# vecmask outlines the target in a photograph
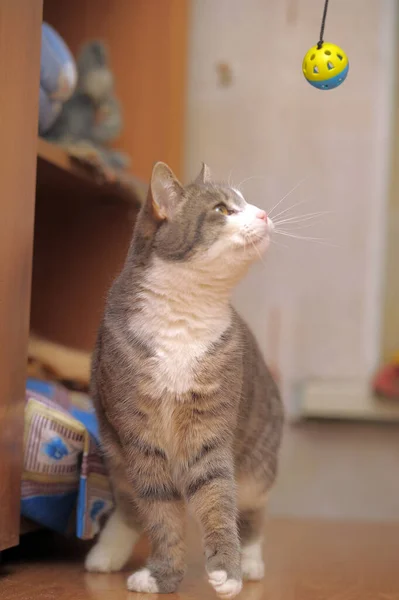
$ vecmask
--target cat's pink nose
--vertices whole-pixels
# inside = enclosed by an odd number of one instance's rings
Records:
[[[256,218],[263,219],[261,220],[267,221],[267,213],[263,210],[259,209],[256,214]]]

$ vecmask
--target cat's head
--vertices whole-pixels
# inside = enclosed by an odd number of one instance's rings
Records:
[[[151,236],[151,252],[166,261],[189,262],[195,267],[209,267],[219,273],[237,273],[259,258],[269,245],[271,232],[273,225],[264,211],[246,202],[241,192],[227,185],[212,181],[209,169],[204,163],[200,174],[194,182],[184,187],[177,179],[169,167],[163,163],[157,163],[153,170],[147,203],[144,213],[147,224],[140,220],[148,232],[147,239]],[[148,229],[148,219],[152,224]]]

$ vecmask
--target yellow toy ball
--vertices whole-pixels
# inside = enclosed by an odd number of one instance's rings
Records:
[[[325,42],[311,48],[304,57],[302,67],[303,73],[306,79],[312,86],[322,90],[328,90],[336,88],[343,83],[347,76],[349,68],[349,61],[344,51],[337,45]]]

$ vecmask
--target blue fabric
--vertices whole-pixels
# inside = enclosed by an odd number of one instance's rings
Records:
[[[112,509],[113,503],[112,493],[103,461],[99,441],[99,430],[93,404],[87,394],[69,391],[60,385],[29,378],[27,382],[24,443],[24,466],[21,487],[21,511],[24,516],[42,525],[61,533],[69,533],[75,523],[77,537],[92,539],[99,530],[101,519]]]
[[[43,452],[50,458],[57,461],[62,460],[66,456],[68,456],[69,452],[67,447],[61,438],[55,435],[50,441],[43,444]]]
[[[59,533],[65,533],[68,529],[77,499],[77,491],[64,494],[29,497],[21,500],[21,513],[26,517],[42,525]]]
[[[32,378],[28,378],[26,384],[27,389],[31,391],[35,392],[49,398],[52,398],[54,391],[54,384]]]
[[[77,537],[83,539],[85,529],[84,524],[86,516],[86,504],[85,499],[87,495],[87,478],[81,478],[79,492],[77,496],[76,519],[76,533]]]

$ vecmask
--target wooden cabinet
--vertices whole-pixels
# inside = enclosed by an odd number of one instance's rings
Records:
[[[130,156],[132,172],[144,181],[148,181],[154,162],[160,160],[167,161],[177,173],[181,172],[182,163],[187,43],[187,0],[67,0],[44,0],[44,19],[62,35],[75,55],[86,41],[96,39],[104,41],[108,48],[111,66],[115,76],[116,91],[121,102],[124,118],[123,133],[115,145]],[[110,194],[105,199],[100,188],[88,189],[65,162],[44,152],[40,157],[38,174],[32,300],[32,326],[35,332],[54,342],[89,352],[93,345],[106,291],[117,271],[121,268],[129,243],[137,208]]]
[[[124,113],[124,131],[117,145],[131,156],[133,173],[147,180],[154,162],[163,159],[179,174],[181,166],[184,117],[188,2],[181,0],[44,0],[44,19],[56,28],[66,41],[73,53],[77,53],[84,42],[93,39],[103,40],[109,48],[111,66],[115,74],[116,90],[121,101]]]
[[[20,484],[22,460],[23,415],[25,399],[25,380],[29,318],[34,216],[37,135],[38,89],[40,62],[40,25],[42,17],[42,4],[40,0],[3,0],[0,4],[0,237],[0,472],[0,550],[18,543],[19,521]]]
[[[74,166],[62,150],[37,139],[41,27],[42,17],[59,31],[75,54],[84,42],[96,38],[107,43],[119,98],[123,106],[125,126],[117,146],[131,156],[133,172],[143,180],[147,180],[155,160],[166,160],[179,174],[182,165],[188,0],[46,0],[42,8],[42,0],[1,0],[0,6],[0,358],[0,550],[18,543],[20,490],[22,462],[26,364],[29,326],[51,341],[90,353],[92,347],[105,293],[124,259],[143,189],[138,190],[136,202],[129,202],[114,190],[106,189]],[[37,150],[38,154],[37,184],[35,189]]]

